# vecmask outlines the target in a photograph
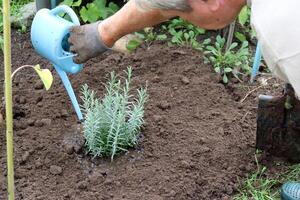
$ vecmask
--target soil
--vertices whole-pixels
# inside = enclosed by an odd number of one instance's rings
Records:
[[[26,64],[39,64],[44,68],[50,68],[55,76],[54,84],[50,91],[46,92],[36,76],[29,68],[16,76],[13,83],[14,105],[14,136],[16,199],[56,199],[72,199],[99,200],[103,199],[152,200],[174,199],[179,200],[195,200],[232,199],[240,185],[239,180],[243,180],[256,166],[254,158],[256,125],[257,97],[258,93],[277,94],[281,91],[281,85],[275,82],[252,93],[240,104],[240,100],[251,90],[257,87],[246,82],[225,86],[218,82],[211,66],[204,64],[202,54],[187,47],[170,47],[162,43],[155,43],[149,47],[139,48],[134,54],[126,55],[110,52],[88,62],[81,73],[70,76],[75,92],[80,95],[81,86],[86,83],[102,98],[104,93],[104,85],[112,69],[122,76],[129,65],[133,67],[133,87],[138,88],[147,85],[150,97],[145,110],[145,122],[138,147],[116,157],[113,162],[106,158],[93,158],[86,154],[82,146],[83,142],[81,129],[66,92],[58,77],[50,63],[36,54],[31,45],[29,34],[20,34],[13,30],[12,41],[12,60],[14,68]],[[0,133],[0,198],[6,200],[6,165],[5,130],[2,125]],[[1,65],[1,84],[3,84],[3,63]],[[3,96],[2,86],[0,91]]]

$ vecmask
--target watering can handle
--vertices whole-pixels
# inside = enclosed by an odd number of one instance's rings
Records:
[[[78,18],[75,12],[69,7],[65,5],[60,5],[55,8],[51,10],[50,9],[50,14],[55,15],[57,15],[61,13],[67,13],[70,17],[72,21],[75,25],[80,25],[79,19]]]

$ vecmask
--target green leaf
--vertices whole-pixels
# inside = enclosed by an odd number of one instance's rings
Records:
[[[241,42],[247,41],[247,39],[245,35],[239,32],[235,32],[235,37]]]
[[[47,91],[48,90],[49,90],[53,82],[53,78],[52,74],[49,69],[42,69],[41,70],[40,65],[36,65],[34,68],[36,72],[39,76],[43,83]]]
[[[198,35],[199,34],[205,34],[206,32],[206,30],[201,28],[197,28]]]
[[[195,33],[193,31],[189,31],[189,34],[190,38],[194,38],[195,37]]]
[[[232,69],[228,67],[226,68],[224,68],[224,72],[227,73],[232,72]]]
[[[187,40],[189,39],[189,34],[188,33],[184,33],[184,37],[186,41]]]
[[[159,34],[161,35],[157,35],[157,40],[163,40],[167,39],[167,35],[165,34]]]
[[[218,67],[214,68],[214,69],[216,73],[220,73],[220,67]]]
[[[293,108],[292,104],[288,101],[287,100],[284,104],[285,108],[288,110],[292,108]]]
[[[142,43],[140,41],[136,40],[130,40],[127,45],[126,48],[131,52],[132,52]]]
[[[141,33],[137,32],[135,32],[135,35],[139,37],[140,39],[144,40],[145,39],[145,35]]]
[[[249,14],[248,7],[246,6],[244,6],[240,12],[238,18],[239,23],[243,26],[244,26],[249,19]]]
[[[73,0],[65,0],[61,3],[68,6],[72,6],[73,4]]]
[[[223,81],[225,84],[228,83],[228,78],[225,73],[223,76]]]
[[[118,11],[119,9],[118,5],[112,2],[110,2],[108,6],[114,13]],[[113,14],[113,13],[112,12],[112,14]]]
[[[78,1],[73,3],[72,6],[74,7],[78,7],[82,4],[82,0],[78,0]]]
[[[80,14],[84,22],[91,22],[89,23],[95,22],[100,18],[99,16],[99,12],[100,12],[97,7],[94,3],[90,3],[85,7],[84,7],[80,10]]]
[[[238,46],[238,43],[235,42],[231,44],[229,48],[229,50],[232,50]]]

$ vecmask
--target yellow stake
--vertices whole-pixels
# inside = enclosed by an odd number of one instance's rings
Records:
[[[12,93],[11,70],[11,41],[10,6],[10,0],[3,0],[3,16],[4,38],[4,54],[5,76],[5,93],[6,115],[6,129],[7,151],[7,176],[8,182],[7,186],[8,194],[8,200],[14,200],[14,172],[13,149],[13,118],[12,113],[13,115],[12,108]]]

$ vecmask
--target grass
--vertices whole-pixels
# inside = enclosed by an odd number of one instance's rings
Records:
[[[300,180],[300,164],[293,165],[289,167],[284,173],[273,175],[271,177],[267,175],[267,167],[259,165],[255,155],[257,166],[257,170],[248,177],[243,184],[242,188],[240,189],[238,194],[234,198],[234,200],[280,200],[280,188],[283,183],[290,181],[295,181]]]

